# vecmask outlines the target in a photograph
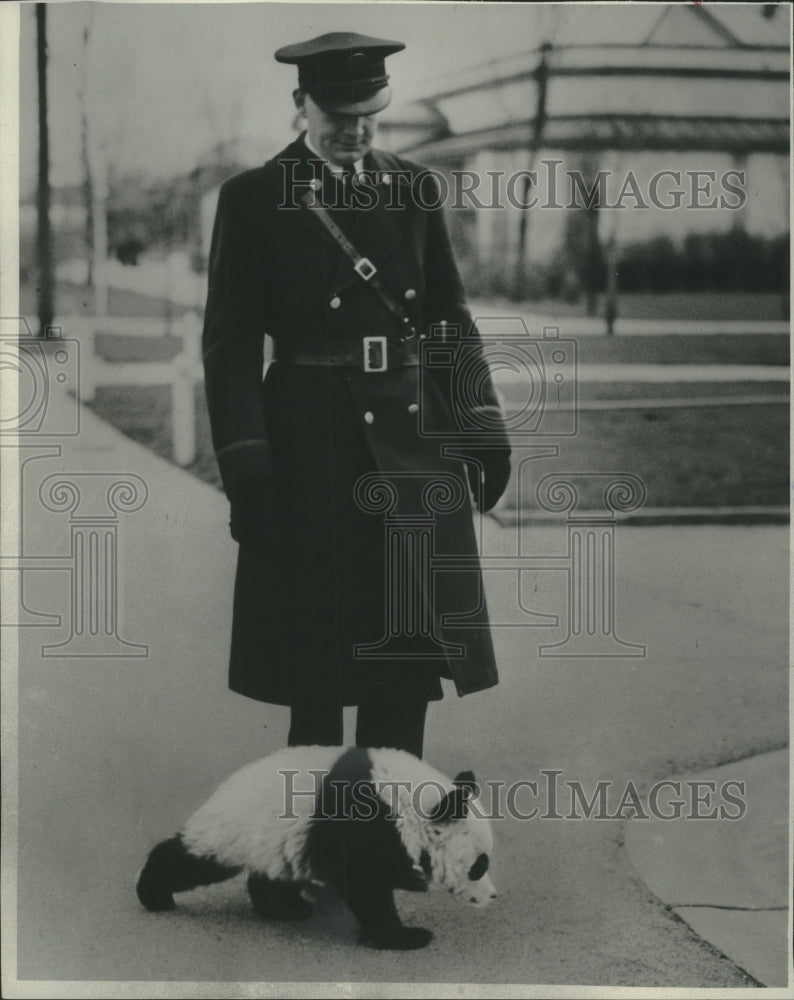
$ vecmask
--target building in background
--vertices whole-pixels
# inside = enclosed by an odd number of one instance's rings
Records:
[[[469,286],[477,293],[529,297],[587,298],[588,312],[594,312],[597,292],[607,290],[607,311],[614,310],[616,289],[780,291],[787,303],[789,146],[789,18],[785,5],[714,5],[712,10],[689,4],[657,7],[655,20],[627,17],[619,38],[599,24],[600,8],[553,9],[543,39],[535,37],[525,53],[471,67],[431,83],[412,102],[392,106],[384,116],[381,133],[390,148],[448,174],[469,170],[474,193],[461,194],[461,182],[451,186],[450,222]],[[512,188],[498,190],[495,175],[513,179]],[[600,205],[588,195],[602,183]]]
[[[378,143],[449,175],[468,171],[446,200],[452,234],[470,295],[568,301],[573,311],[614,313],[618,293],[766,292],[766,318],[778,318],[788,299],[790,7],[783,4],[593,4],[433,5],[417,8],[361,4],[364,32],[390,31],[409,43],[394,71],[395,101],[382,117]],[[188,23],[188,8],[166,4],[152,9],[157,31],[128,4],[53,6],[51,38],[52,221],[58,279],[80,286],[102,272],[110,284],[198,304],[219,186],[224,177],[261,163],[289,141],[292,80],[274,60],[262,58],[262,37],[288,41],[305,29],[298,8],[275,5],[199,5]],[[20,249],[23,286],[36,286],[35,129],[33,8],[21,18],[22,83]],[[318,9],[317,32],[338,29],[339,12],[330,5]],[[217,40],[219,57],[210,73],[200,52]],[[98,222],[104,226],[108,266],[94,247]]]

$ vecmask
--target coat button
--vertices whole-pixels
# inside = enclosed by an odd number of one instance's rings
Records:
[[[382,180],[384,184],[389,185],[391,182],[391,175],[387,173],[382,176]]]
[[[411,414],[416,414],[419,409],[419,405],[416,403],[411,403],[408,407],[408,412]]]
[[[371,411],[367,411],[364,415],[364,419],[367,424],[372,424],[374,421],[374,415]]]
[[[416,290],[410,288],[405,291],[404,296],[406,300],[412,300],[416,298]]]
[[[338,309],[341,304],[341,300],[339,296],[335,296],[329,301],[330,308],[334,309]]]

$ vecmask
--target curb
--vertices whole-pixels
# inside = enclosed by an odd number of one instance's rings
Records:
[[[790,520],[790,508],[785,505],[759,505],[753,506],[719,507],[706,508],[692,507],[648,508],[634,513],[611,515],[601,510],[577,511],[575,517],[567,519],[574,521],[614,521],[627,526],[736,525],[788,525]],[[539,511],[523,512],[508,507],[490,512],[490,516],[502,527],[554,524],[559,525],[562,519],[559,515]]]

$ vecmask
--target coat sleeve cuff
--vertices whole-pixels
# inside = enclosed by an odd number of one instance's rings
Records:
[[[217,451],[216,456],[225,492],[231,502],[244,494],[249,495],[258,485],[265,486],[273,480],[272,460],[267,442],[261,439],[251,439],[234,442]]]

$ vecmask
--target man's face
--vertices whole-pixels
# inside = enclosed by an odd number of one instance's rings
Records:
[[[351,165],[362,158],[371,148],[377,125],[377,113],[366,115],[344,114],[325,111],[316,104],[309,95],[296,92],[295,100],[307,122],[307,130],[310,143],[323,157],[333,164],[341,166]]]

